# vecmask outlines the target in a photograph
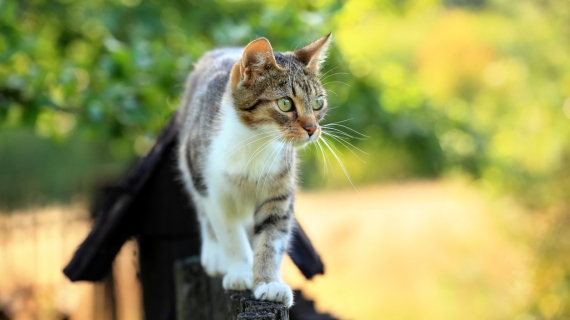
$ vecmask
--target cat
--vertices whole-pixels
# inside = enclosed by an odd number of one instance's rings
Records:
[[[298,50],[282,53],[274,52],[267,38],[256,39],[242,49],[236,48],[217,49],[206,53],[197,63],[188,78],[178,117],[180,132],[178,138],[178,165],[184,185],[196,207],[201,233],[201,264],[210,276],[223,275],[223,287],[227,290],[252,290],[256,299],[279,302],[289,307],[294,303],[291,288],[280,278],[280,266],[292,228],[296,183],[296,150],[318,140],[322,134],[319,123],[327,111],[326,93],[320,81],[320,69],[332,38],[330,34]]]

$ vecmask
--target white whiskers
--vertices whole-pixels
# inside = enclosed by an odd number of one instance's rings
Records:
[[[325,176],[327,176],[328,172],[327,161],[326,154],[323,149],[320,143],[320,140],[317,140],[317,145],[320,150],[323,157],[323,177],[322,181],[324,181]]]
[[[232,151],[225,157],[227,158],[241,150],[249,145],[262,140],[272,138],[277,136],[281,134],[282,133],[276,132],[266,132],[268,133],[263,133],[259,135],[255,135],[247,138],[242,141],[231,149],[228,151]],[[248,141],[255,138],[257,138],[256,140],[250,141]],[[248,143],[244,145],[245,142],[249,142]]]
[[[325,134],[329,136],[334,139],[340,143],[344,146],[352,153],[361,161],[365,163],[367,162],[363,160],[349,147],[351,147],[367,155],[369,155],[369,154],[363,151],[352,144],[346,140],[341,137],[338,136],[325,131],[323,131],[323,134]],[[336,149],[337,151],[339,150],[337,149]]]
[[[324,125],[322,126],[326,128],[327,128],[331,126],[335,126],[344,128],[349,130],[353,132],[366,139],[370,137],[359,132],[351,128],[344,125],[340,125],[340,123],[350,120],[352,119],[348,119],[346,120],[345,120],[337,122]]]
[[[358,191],[355,186],[350,177],[344,165],[340,159],[331,147],[330,145],[325,138],[321,136],[321,138],[323,142],[331,152],[338,162],[346,176],[349,181],[355,190]]]
[[[323,160],[323,182],[325,176],[327,176],[330,167],[330,173],[334,172],[332,169],[331,163],[327,158],[327,154],[326,150],[331,153],[338,163],[346,177],[355,190],[357,190],[340,156],[344,155],[342,152],[333,142],[337,142],[349,151],[358,159],[364,163],[367,163],[356,153],[359,152],[368,155],[369,154],[357,147],[348,140],[350,139],[365,140],[369,138],[369,137],[345,125],[341,124],[352,119],[348,119],[323,125],[321,127],[322,136],[316,142],[317,147],[316,151],[317,154],[321,153]],[[349,130],[349,132],[344,131],[343,129]],[[333,140],[330,140],[325,137],[327,137]]]
[[[328,85],[326,84],[337,83],[343,84],[349,87],[350,87],[350,85],[344,82],[340,81],[330,81],[328,82],[323,84],[323,86]]]
[[[328,78],[335,75],[345,75],[350,73],[342,72],[336,72],[338,73],[333,73],[325,77],[321,78],[321,81],[323,81]]]
[[[260,154],[260,153],[274,142],[280,139],[281,138],[280,136],[282,135],[277,135],[279,136],[275,137],[268,141],[264,143],[256,149],[256,151],[251,155],[243,169],[244,174],[245,173],[247,172],[247,168],[249,164],[253,159],[256,155]]]
[[[320,76],[321,80],[329,73],[338,68],[340,65],[335,67],[334,67],[329,70]]]
[[[271,171],[275,162],[275,161],[280,154],[281,156],[281,152],[282,152],[284,147],[286,146],[285,141],[282,142],[284,142],[281,147],[277,153],[273,158],[273,161],[272,161],[264,180],[263,185],[261,189],[263,190],[267,181],[269,174]],[[267,161],[266,164],[268,163],[271,158],[271,156],[270,156]],[[259,187],[259,183],[256,189],[256,195],[257,193],[257,188]],[[275,153],[275,150],[274,151]],[[264,166],[265,168],[265,165]],[[262,172],[263,174],[263,171]]]

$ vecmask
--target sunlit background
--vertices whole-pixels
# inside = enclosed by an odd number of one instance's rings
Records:
[[[110,302],[104,284],[70,284],[60,272],[91,227],[88,211],[95,188],[123,176],[135,159],[146,154],[178,104],[186,76],[202,53],[218,46],[243,46],[260,35],[268,38],[276,51],[291,51],[332,31],[334,42],[322,73],[331,109],[324,123],[340,122],[340,142],[328,137],[347,174],[331,151],[309,148],[303,151],[297,216],[324,259],[327,274],[306,282],[288,259],[283,267],[286,280],[316,301],[317,309],[345,319],[570,319],[570,2],[566,0],[350,0],[275,1],[137,0],[0,0],[0,313],[12,319],[109,319],[102,306]],[[140,289],[136,279],[136,244],[130,241],[114,264],[114,312],[118,319],[141,319]]]

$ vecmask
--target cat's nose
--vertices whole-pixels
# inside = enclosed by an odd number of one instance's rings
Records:
[[[318,127],[316,123],[306,123],[303,127],[308,133],[309,136],[312,136],[317,129]]]

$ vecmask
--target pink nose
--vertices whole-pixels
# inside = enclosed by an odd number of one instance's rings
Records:
[[[303,127],[308,133],[309,136],[312,136],[317,129],[318,128],[316,124],[314,123],[308,123],[303,126]]]

